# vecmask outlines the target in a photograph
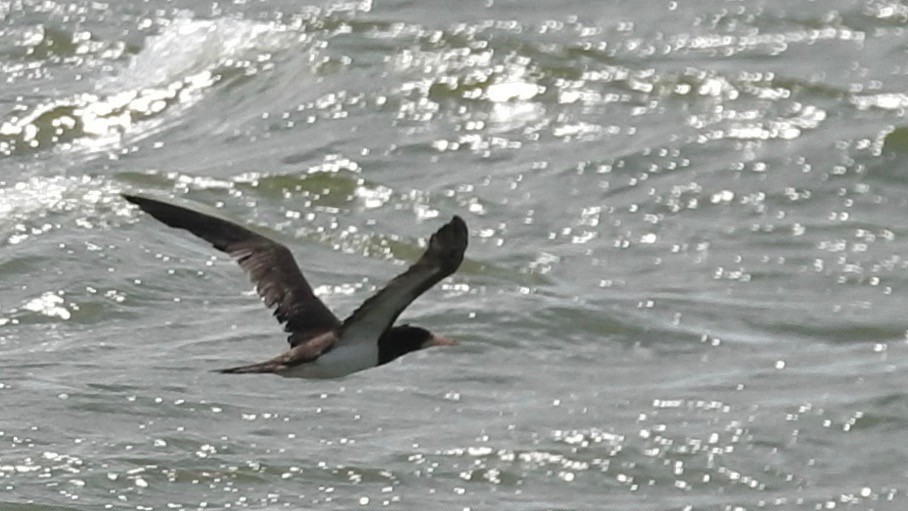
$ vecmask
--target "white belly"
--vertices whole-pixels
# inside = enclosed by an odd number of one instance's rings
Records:
[[[297,365],[279,373],[281,376],[303,378],[336,378],[376,366],[378,361],[378,351],[377,342],[357,343],[344,344],[337,346],[314,361]]]

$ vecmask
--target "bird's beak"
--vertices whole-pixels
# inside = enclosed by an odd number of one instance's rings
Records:
[[[451,339],[433,334],[428,340],[423,343],[423,348],[438,346],[452,346],[457,344],[457,342]]]

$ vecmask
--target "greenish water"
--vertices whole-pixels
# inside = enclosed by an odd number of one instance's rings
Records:
[[[905,436],[908,425],[908,258],[906,132],[908,125],[908,9],[900,2],[514,2],[359,2],[302,6],[296,2],[0,2],[0,510],[400,509],[611,510],[904,509],[908,501]],[[472,232],[462,270],[410,306],[403,319],[462,341],[457,348],[422,351],[384,367],[325,382],[219,375],[209,370],[265,359],[285,348],[282,334],[234,263],[185,233],[169,230],[118,198],[125,190],[204,204],[288,244],[322,299],[342,317],[419,255],[424,239],[453,214],[464,216]]]

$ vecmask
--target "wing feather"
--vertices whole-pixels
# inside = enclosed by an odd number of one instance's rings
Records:
[[[468,230],[464,221],[458,216],[454,216],[452,220],[440,228],[430,239],[428,247],[420,259],[404,272],[393,279],[383,288],[368,299],[343,322],[341,337],[337,344],[348,342],[376,342],[381,335],[392,326],[403,310],[413,301],[438,282],[456,271],[463,259],[468,242]]]
[[[123,193],[124,198],[168,226],[186,230],[210,243],[217,249],[228,254],[238,262],[254,284],[257,292],[267,307],[274,309],[274,315],[287,331],[295,334],[289,337],[292,347],[309,338],[341,326],[341,322],[315,294],[303,275],[290,252],[284,245],[227,220],[162,201]]]

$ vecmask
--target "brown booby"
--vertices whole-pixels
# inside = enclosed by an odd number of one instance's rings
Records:
[[[468,239],[467,225],[458,215],[431,236],[426,251],[415,263],[367,300],[343,321],[339,320],[315,294],[286,246],[247,228],[221,218],[158,200],[129,194],[121,194],[124,198],[168,226],[189,231],[235,259],[249,277],[266,306],[274,309],[274,315],[288,334],[289,349],[277,356],[260,363],[219,370],[223,373],[273,373],[285,376],[312,378],[338,377],[386,363],[412,351],[433,346],[456,344],[449,339],[434,334],[422,328],[408,325],[393,326],[400,313],[414,300],[439,281],[455,272],[462,262]]]

